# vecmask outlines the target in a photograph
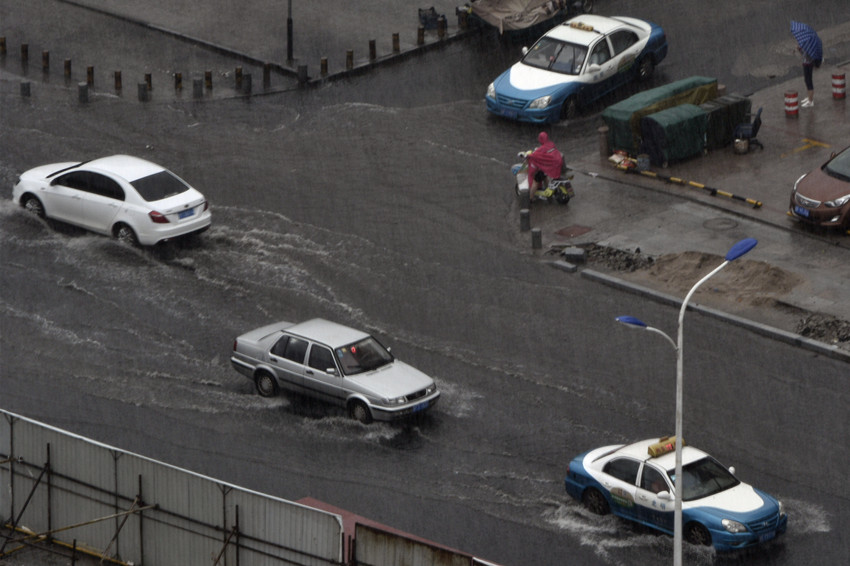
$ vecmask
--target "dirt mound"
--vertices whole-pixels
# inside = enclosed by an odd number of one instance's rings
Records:
[[[702,286],[695,294],[695,299],[729,312],[829,344],[850,347],[850,321],[844,321],[828,315],[809,312],[783,302],[782,297],[804,282],[804,278],[764,262],[741,259],[731,263]],[[723,262],[723,256],[692,251],[665,255],[654,258],[637,249],[633,251],[623,250],[592,244],[584,246],[587,262],[595,268],[615,272],[624,279],[683,299],[692,286]]]

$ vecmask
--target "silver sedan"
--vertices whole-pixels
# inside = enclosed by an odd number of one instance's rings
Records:
[[[284,389],[345,407],[352,418],[364,423],[374,420],[389,421],[421,413],[433,407],[441,394],[431,377],[397,359],[375,338],[364,332],[322,319],[313,319],[302,323],[278,322],[248,332],[236,338],[230,363],[236,370],[253,381],[260,396],[274,396]]]

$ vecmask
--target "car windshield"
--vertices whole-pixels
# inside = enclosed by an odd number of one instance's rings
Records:
[[[344,375],[354,375],[365,372],[371,371],[392,362],[394,358],[390,352],[374,338],[371,336],[362,340],[347,346],[335,349],[335,353],[340,362]]]
[[[167,170],[164,170],[157,173],[139,179],[131,183],[145,201],[151,202],[161,200],[181,193],[187,191],[190,187],[179,178]]]
[[[547,37],[543,37],[530,48],[521,61],[527,65],[564,74],[577,75],[581,68],[587,53],[587,47],[564,42]]]
[[[850,150],[846,150],[837,155],[825,165],[823,169],[826,174],[839,179],[850,182]]]
[[[704,498],[721,492],[738,485],[740,481],[718,462],[712,458],[706,457],[683,467],[683,501],[689,501]],[[668,475],[675,486],[675,470],[669,470]]]

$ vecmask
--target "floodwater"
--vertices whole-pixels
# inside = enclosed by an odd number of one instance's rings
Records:
[[[533,144],[538,130],[486,117],[481,95],[491,73],[472,64],[489,42],[479,38],[428,54],[412,64],[301,91],[200,102],[158,94],[151,105],[101,89],[86,107],[54,80],[22,100],[12,60],[1,76],[3,127],[0,137],[0,331],[4,408],[134,452],[287,499],[311,496],[424,537],[502,564],[645,564],[669,560],[673,541],[613,519],[592,516],[564,495],[562,479],[569,458],[593,446],[671,433],[670,385],[675,357],[666,345],[612,328],[614,316],[629,313],[675,325],[675,312],[552,269],[520,231],[509,171],[516,152]],[[687,425],[702,446],[737,468],[742,478],[783,498],[792,517],[788,534],[775,544],[745,558],[748,564],[799,564],[814,557],[837,564],[847,552],[843,470],[848,469],[845,367],[712,320],[695,319],[689,330]],[[228,367],[232,341],[239,333],[274,320],[302,320],[318,315],[376,333],[398,357],[433,376],[444,393],[436,409],[417,422],[363,426],[346,418],[340,410],[294,396],[260,399],[249,381]],[[38,164],[119,152],[138,155],[169,167],[204,193],[212,203],[213,227],[199,238],[146,251],[30,216],[9,201],[16,174]],[[594,150],[598,116],[592,111],[577,121],[552,128],[566,155]],[[570,207],[536,212],[563,215],[565,225],[582,225],[582,199],[592,199],[599,179],[582,178]],[[687,547],[689,564],[726,563],[707,549]],[[796,447],[816,437],[829,447],[801,463]],[[614,215],[634,213],[631,199],[610,201]],[[643,195],[646,207],[666,207],[663,195]],[[659,82],[675,74],[672,68],[659,70]]]

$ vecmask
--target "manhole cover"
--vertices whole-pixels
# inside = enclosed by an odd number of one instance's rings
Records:
[[[575,226],[570,226],[559,229],[555,233],[560,236],[570,238],[576,237],[584,234],[590,231],[592,229],[589,227],[574,225]]]
[[[716,219],[711,219],[704,222],[703,227],[708,229],[717,230],[727,230],[732,229],[738,226],[738,222],[734,220],[727,218],[714,218]]]

